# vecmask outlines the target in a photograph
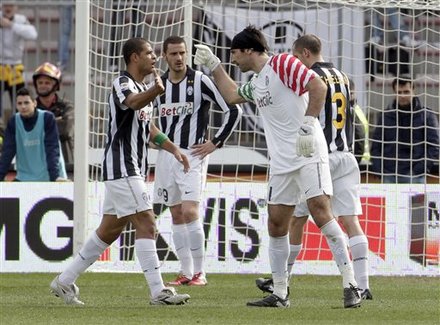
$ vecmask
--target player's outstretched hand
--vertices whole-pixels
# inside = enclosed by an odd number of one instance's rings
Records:
[[[200,44],[196,44],[195,46],[197,49],[195,54],[194,63],[197,65],[203,65],[205,66],[211,71],[215,70],[220,63],[221,63],[220,59],[216,56],[214,54],[208,46]]]
[[[210,140],[202,144],[196,144],[191,147],[193,149],[190,155],[197,156],[201,159],[202,159],[214,151],[217,148]]]
[[[174,154],[175,158],[183,165],[184,171],[186,173],[189,171],[190,167],[189,161],[186,155],[184,154],[179,150],[177,150]]]
[[[300,128],[298,133],[299,135],[297,141],[297,155],[301,156],[310,157],[312,156],[315,150],[314,133],[314,129],[315,117],[311,116],[305,116],[304,121]]]

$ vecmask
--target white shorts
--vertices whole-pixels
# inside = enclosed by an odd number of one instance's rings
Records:
[[[164,150],[159,150],[156,162],[154,186],[154,202],[164,204],[167,206],[173,206],[179,204],[183,201],[193,201],[200,202],[206,182],[208,161],[208,156],[203,159],[191,155],[191,150],[185,149],[180,149],[187,157],[190,164],[190,168],[189,172],[185,174],[183,170],[183,165],[175,159],[175,156]]]
[[[360,192],[359,188],[360,180],[360,171],[356,160],[353,154],[348,152],[334,152],[329,155],[330,170],[332,181],[334,194],[331,199],[333,215],[338,216],[349,216],[353,215],[357,216],[363,213],[360,200]],[[306,202],[303,202],[295,208],[294,215],[298,217],[305,216],[310,214]]]
[[[312,163],[302,166],[301,168],[286,174],[271,175],[269,180],[268,199],[268,204],[281,204],[291,206],[297,205],[301,202],[310,198],[325,194],[328,195],[332,195],[332,186],[329,166],[325,163],[317,162],[319,163]]]
[[[105,189],[105,195],[103,207],[103,213],[106,214],[115,215],[119,218],[131,215],[148,210],[153,208],[149,192],[147,186],[143,177],[137,176],[133,176],[129,177],[126,177],[114,180],[104,181]]]

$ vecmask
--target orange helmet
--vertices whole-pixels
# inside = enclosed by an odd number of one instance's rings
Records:
[[[33,75],[34,88],[38,88],[36,86],[36,81],[39,76],[46,76],[51,78],[57,81],[57,85],[56,85],[54,90],[56,91],[60,89],[61,77],[61,70],[55,65],[51,63],[47,62],[45,62],[36,69]]]

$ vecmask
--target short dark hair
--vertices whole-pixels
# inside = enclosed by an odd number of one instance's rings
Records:
[[[408,75],[401,75],[393,80],[392,83],[392,87],[395,92],[397,84],[400,86],[401,86],[405,85],[409,83],[410,84],[412,89],[414,89],[415,86],[412,78]]]
[[[315,35],[311,34],[307,34],[300,37],[294,41],[293,46],[293,50],[301,50],[305,49],[309,50],[312,54],[317,55],[321,53],[322,45],[321,40]]]
[[[167,53],[166,52],[168,48],[169,44],[181,44],[181,43],[185,44],[185,48],[186,47],[186,43],[184,38],[179,36],[168,36],[170,37],[166,38],[163,44],[163,53]]]
[[[133,53],[139,54],[141,53],[143,49],[143,44],[148,43],[146,39],[139,37],[133,37],[135,38],[128,39],[124,44],[122,50],[123,57],[126,64],[127,66],[130,62],[130,58]]]
[[[21,96],[29,96],[34,100],[35,97],[33,92],[31,92],[33,91],[27,88],[20,88],[16,93],[16,97]]]
[[[257,52],[265,52],[269,51],[269,47],[263,33],[259,30],[253,25],[249,25],[242,31],[234,36],[231,43],[231,49],[251,49]]]

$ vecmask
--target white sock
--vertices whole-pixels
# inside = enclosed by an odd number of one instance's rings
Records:
[[[355,278],[358,284],[359,288],[363,289],[369,289],[369,283],[368,260],[368,241],[366,235],[357,235],[349,239],[349,245],[352,257],[353,262],[353,266]]]
[[[193,261],[193,268],[194,274],[201,272],[204,274],[204,266],[205,244],[205,235],[203,230],[201,221],[199,219],[186,224],[188,230],[189,236],[190,249]]]
[[[296,245],[292,245],[291,243],[290,248],[290,252],[287,263],[287,269],[289,277],[290,277],[292,270],[294,264],[299,254],[302,249],[302,244]]]
[[[288,278],[287,267],[287,261],[289,254],[289,239],[288,235],[280,237],[270,237],[269,242],[269,257],[272,274],[274,285],[274,294],[281,298],[285,299],[287,295]]]
[[[151,294],[153,298],[157,296],[165,287],[162,278],[160,270],[160,264],[156,249],[156,244],[155,240],[151,239],[142,238],[135,240],[135,246],[137,257],[149,287]]]
[[[193,274],[193,270],[192,269],[193,265],[191,253],[189,245],[189,233],[186,224],[176,224],[178,225],[172,224],[173,240],[176,253],[181,265],[181,273],[188,278],[191,279]]]
[[[346,288],[350,287],[350,284],[356,286],[357,284],[354,278],[354,275],[347,248],[344,234],[341,228],[335,219],[333,219],[330,221],[321,228],[321,232],[325,235],[327,242],[333,255],[335,261],[341,273],[343,280],[343,287]]]
[[[104,242],[97,236],[96,232],[93,232],[80,251],[71,263],[66,269],[66,270],[59,275],[59,281],[66,285],[70,285],[74,283],[79,276],[81,274],[98,259],[105,250],[109,245]]]

